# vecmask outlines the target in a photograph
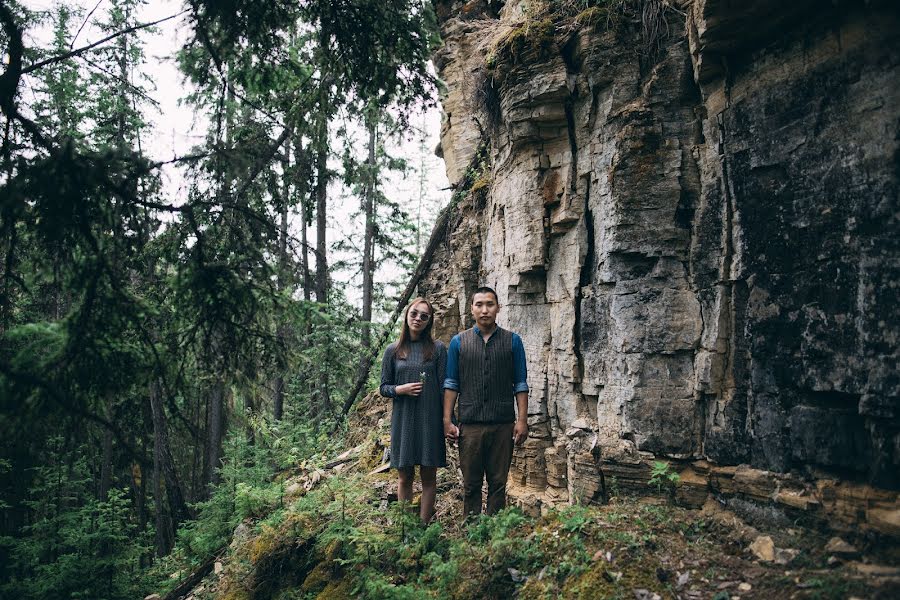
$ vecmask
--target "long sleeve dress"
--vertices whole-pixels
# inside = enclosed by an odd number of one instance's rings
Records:
[[[424,362],[423,342],[414,341],[410,343],[408,357],[404,359],[396,356],[396,342],[386,349],[383,359],[380,394],[393,399],[391,433],[390,467],[402,468],[418,465],[437,467],[446,466],[446,451],[443,427],[443,392],[442,387],[445,375],[447,352],[443,343],[436,340],[432,360]],[[422,381],[422,373],[425,373],[425,383],[419,396],[398,395],[395,390],[398,385]]]

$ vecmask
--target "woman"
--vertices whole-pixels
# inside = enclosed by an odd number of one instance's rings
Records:
[[[422,298],[416,298],[406,309],[399,340],[386,349],[383,360],[380,394],[393,399],[391,430],[390,466],[398,471],[398,500],[411,502],[415,468],[418,464],[423,488],[420,507],[420,517],[425,524],[429,523],[434,516],[437,468],[446,466],[446,454],[442,417],[442,388],[445,372],[447,355],[445,346],[431,337],[434,312],[430,303]]]

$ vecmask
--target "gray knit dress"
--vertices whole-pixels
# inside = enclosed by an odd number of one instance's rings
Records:
[[[409,356],[403,359],[396,356],[396,342],[386,349],[383,359],[380,394],[393,399],[391,433],[390,467],[401,468],[417,465],[436,467],[446,466],[446,451],[443,427],[443,383],[445,375],[447,354],[446,349],[442,342],[435,340],[434,356],[426,363],[423,359],[423,343],[419,341],[410,342]],[[395,388],[399,385],[421,381],[425,372],[425,383],[419,396],[396,395]]]

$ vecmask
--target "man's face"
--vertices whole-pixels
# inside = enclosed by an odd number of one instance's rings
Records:
[[[490,329],[494,324],[500,307],[493,293],[476,293],[473,298],[471,306],[472,315],[480,329]]]

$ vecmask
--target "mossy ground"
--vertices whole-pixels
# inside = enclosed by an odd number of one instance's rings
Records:
[[[634,598],[638,589],[667,598],[845,598],[854,595],[863,598],[891,598],[895,590],[889,581],[860,577],[849,564],[828,566],[823,534],[800,529],[768,532],[780,547],[798,548],[802,553],[787,566],[756,562],[730,528],[695,511],[682,509],[661,501],[621,497],[604,506],[565,507],[538,518],[528,517],[513,507],[494,517],[481,517],[461,526],[457,512],[445,512],[441,522],[423,528],[408,508],[384,505],[384,492],[360,476],[340,475],[292,505],[278,527],[260,524],[257,537],[231,553],[232,575],[210,589],[209,598],[287,599],[334,598],[521,598],[525,600],[568,598],[583,600],[603,598]],[[291,559],[283,563],[270,559],[263,573],[257,572],[265,561],[260,552]],[[292,556],[284,548],[295,548],[307,540],[304,556]],[[267,582],[268,591],[260,594],[261,577],[281,578],[281,582]],[[292,511],[315,511],[319,519],[299,518]],[[445,494],[457,502],[456,493]]]
[[[355,465],[323,478],[312,490],[286,502],[283,508],[252,524],[254,535],[233,545],[223,557],[224,572],[209,577],[193,600],[280,600],[358,598],[450,598],[592,599],[611,598],[701,598],[719,600],[739,598],[894,598],[900,579],[862,577],[851,560],[830,565],[824,547],[830,534],[800,527],[772,527],[770,531],[755,522],[759,533],[771,535],[777,547],[799,549],[799,555],[787,566],[759,562],[748,552],[746,534],[730,516],[680,508],[661,498],[617,497],[607,505],[562,507],[532,518],[513,508],[463,524],[460,517],[460,491],[455,464],[440,471],[437,522],[425,528],[418,521],[416,508],[391,502],[396,487],[391,473],[370,475],[369,449]],[[866,560],[898,565],[898,548],[881,540],[848,538],[860,547]],[[371,412],[365,435],[358,436],[365,446],[381,438],[389,422],[384,411],[374,409],[369,398],[359,409]]]

